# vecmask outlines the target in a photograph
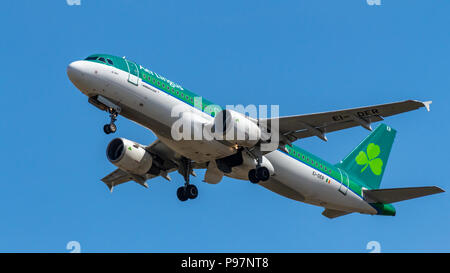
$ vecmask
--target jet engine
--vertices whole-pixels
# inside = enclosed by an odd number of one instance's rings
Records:
[[[148,152],[139,144],[124,138],[115,138],[108,144],[107,149],[107,157],[110,162],[119,168],[130,173],[141,175],[145,174],[149,171],[152,166],[153,160],[152,155]]]
[[[226,109],[216,114],[214,121],[213,132],[216,139],[221,140],[226,140],[226,141],[239,146],[248,148],[256,145],[260,141],[262,133],[261,130],[257,124],[257,121],[252,119],[249,117],[235,111]]]

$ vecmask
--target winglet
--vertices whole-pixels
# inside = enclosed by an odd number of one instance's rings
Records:
[[[426,102],[422,102],[422,103],[428,112],[430,111],[430,106],[432,103],[432,101],[424,101]]]

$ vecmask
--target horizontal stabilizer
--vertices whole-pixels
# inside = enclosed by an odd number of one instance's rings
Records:
[[[346,215],[352,213],[350,212],[343,211],[331,209],[325,209],[322,213],[322,215],[326,217],[331,219]]]
[[[441,193],[445,191],[440,188],[435,186],[428,187],[414,187],[404,188],[382,189],[368,190],[364,190],[364,196],[368,202],[373,202],[387,204],[393,203],[434,194]]]

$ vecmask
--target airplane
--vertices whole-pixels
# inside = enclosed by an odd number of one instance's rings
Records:
[[[412,100],[327,112],[290,116],[257,118],[229,109],[224,109],[186,89],[180,85],[126,58],[107,54],[93,54],[84,59],[71,62],[67,68],[68,77],[78,90],[88,97],[88,102],[109,114],[110,121],[102,128],[107,135],[117,131],[116,121],[120,115],[152,131],[158,139],[148,146],[123,138],[115,138],[107,145],[106,154],[108,160],[118,168],[102,179],[111,192],[120,184],[132,181],[148,188],[147,180],[160,176],[171,182],[170,173],[177,171],[184,179],[184,185],[177,189],[177,197],[181,202],[198,197],[198,188],[189,181],[197,169],[206,169],[203,181],[210,184],[217,184],[225,177],[249,181],[287,198],[324,208],[323,215],[331,219],[352,213],[395,216],[396,210],[391,203],[444,192],[441,188],[434,186],[380,189],[380,185],[396,133],[396,129],[381,123],[374,131],[370,125],[387,117],[425,107],[429,112],[431,101],[424,102]],[[330,163],[292,144],[296,140],[312,137],[327,141],[326,133],[361,126],[371,132],[352,152],[337,164]],[[187,124],[179,133],[189,132],[190,126],[207,128],[205,135],[200,138],[180,138],[174,133],[173,126],[181,120]],[[230,131],[240,133],[240,137],[219,138]],[[278,140],[270,149],[262,148],[274,139]],[[179,110],[179,116],[172,115],[175,108]]]

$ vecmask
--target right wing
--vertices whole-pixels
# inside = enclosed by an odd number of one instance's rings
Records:
[[[280,143],[290,145],[290,143],[301,138],[316,136],[326,141],[326,133],[345,129],[357,126],[361,126],[367,129],[371,130],[371,123],[383,120],[383,118],[394,115],[418,109],[424,107],[429,111],[431,101],[424,102],[413,100],[383,104],[342,110],[318,113],[273,118],[260,120],[261,124],[265,124],[273,131],[279,131]],[[278,128],[275,127],[278,122]]]

